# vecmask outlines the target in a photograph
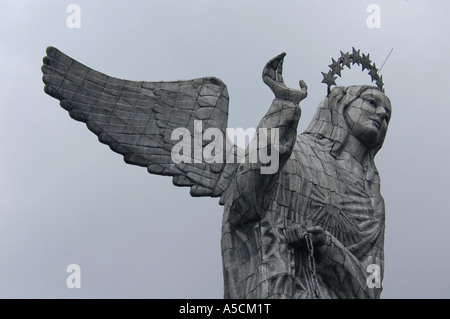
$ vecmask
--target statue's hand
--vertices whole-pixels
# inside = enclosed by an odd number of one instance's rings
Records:
[[[323,230],[323,228],[319,226],[315,226],[311,227],[307,227],[306,229],[296,228],[291,231],[287,234],[287,238],[290,243],[298,247],[307,248],[307,243],[304,234],[305,229],[309,235],[315,248],[318,248],[325,244],[328,232]]]
[[[270,88],[277,98],[285,100],[291,101],[297,105],[307,96],[307,86],[303,80],[300,80],[299,83],[301,89],[299,90],[288,88],[284,83],[282,75],[282,67],[284,59],[286,53],[282,53],[277,56],[273,58],[268,62],[264,68],[263,73],[263,80]]]
[[[309,234],[311,236],[312,242],[315,247],[319,247],[326,243],[326,237],[328,233],[329,232],[324,231],[322,227],[320,226],[313,226],[315,227],[310,227],[306,228],[306,230]]]

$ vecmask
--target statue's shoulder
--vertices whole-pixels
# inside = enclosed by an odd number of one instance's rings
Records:
[[[297,137],[295,145],[292,154],[291,159],[298,160],[305,158],[305,156],[316,156],[317,152],[317,149],[321,147],[320,146],[317,142],[318,141],[309,134],[302,133],[302,134],[297,135]]]
[[[299,134],[297,138],[295,145],[290,158],[285,166],[285,172],[290,174],[294,173],[306,178],[310,176],[311,171],[323,171],[323,162],[329,163],[333,161],[333,159],[330,153],[330,149],[331,145],[326,141],[324,141],[317,137],[310,134]]]

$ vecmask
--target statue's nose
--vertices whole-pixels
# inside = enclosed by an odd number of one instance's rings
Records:
[[[378,106],[376,110],[377,117],[378,115],[380,119],[383,120],[387,118],[388,118],[388,113],[387,113],[385,108],[382,106]]]
[[[382,117],[383,116],[387,116],[387,115],[386,111],[382,105],[378,106],[375,112],[378,116]]]

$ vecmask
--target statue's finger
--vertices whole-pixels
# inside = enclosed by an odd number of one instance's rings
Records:
[[[270,60],[269,63],[271,67],[271,68],[276,69],[281,61],[283,61],[283,60],[287,53],[283,52],[281,53]]]
[[[263,82],[268,85],[268,86],[272,88],[276,82],[275,79],[267,75],[263,75]]]
[[[306,84],[303,80],[300,80],[299,83],[300,88],[305,91],[307,91],[307,87],[308,88]]]
[[[302,93],[305,94],[306,97],[308,93],[307,90],[308,88],[306,84],[303,80],[300,80],[299,83],[301,90]]]
[[[278,64],[276,70],[278,75],[279,73],[281,76],[283,69],[283,67],[284,59],[282,59],[278,61]]]
[[[285,55],[286,55],[284,52],[280,54],[271,59],[265,66],[263,70],[263,78],[266,76],[272,78],[275,82],[277,79],[276,71],[280,61],[282,61]],[[265,83],[267,84],[266,80]]]
[[[282,74],[278,74],[278,72],[276,76],[276,81],[279,82],[284,83],[283,77]]]
[[[274,69],[266,68],[268,69],[264,69],[263,75],[263,79],[265,77],[268,77],[275,81],[276,79],[276,73]]]
[[[308,232],[314,234],[318,234],[323,232],[323,228],[320,226],[311,226],[313,227],[309,227],[305,230]]]
[[[270,60],[269,60],[265,66],[264,71],[266,71],[266,69],[271,69],[276,70],[280,61],[283,59],[286,54],[284,52],[274,57]]]
[[[284,59],[281,59],[278,64],[276,71],[276,80],[279,82],[283,82],[283,78],[282,74],[283,66]]]

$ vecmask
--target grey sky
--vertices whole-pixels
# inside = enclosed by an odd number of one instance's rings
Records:
[[[320,83],[332,59],[356,46],[380,66],[392,47],[393,52],[382,71],[386,92],[392,102],[393,114],[385,144],[376,159],[382,182],[382,192],[386,203],[385,270],[383,298],[449,298],[450,218],[448,203],[450,172],[448,77],[450,46],[448,39],[450,2],[444,1],[359,1],[192,1],[84,1],[80,0],[62,1],[2,1],[0,8],[0,298],[21,298],[221,298],[223,293],[220,239],[222,210],[217,199],[189,197],[189,189],[172,186],[171,178],[147,174],[145,169],[125,164],[122,158],[104,145],[81,123],[72,120],[56,101],[44,93],[40,69],[46,46],[52,45],[84,64],[109,75],[125,79],[154,81],[216,76],[227,84],[230,96],[229,127],[256,127],[274,97],[261,80],[262,68],[270,58],[285,50],[284,77],[287,86],[296,87],[303,78],[309,86],[309,97],[303,101],[299,133],[307,127],[318,104],[326,96],[326,85]],[[370,76],[356,67],[344,71],[338,85],[369,84]],[[66,284],[66,266],[73,263],[81,266],[81,289],[67,289]],[[81,7],[81,29],[68,29],[66,7],[73,2]],[[372,3],[381,6],[381,29],[368,29],[366,7]]]

